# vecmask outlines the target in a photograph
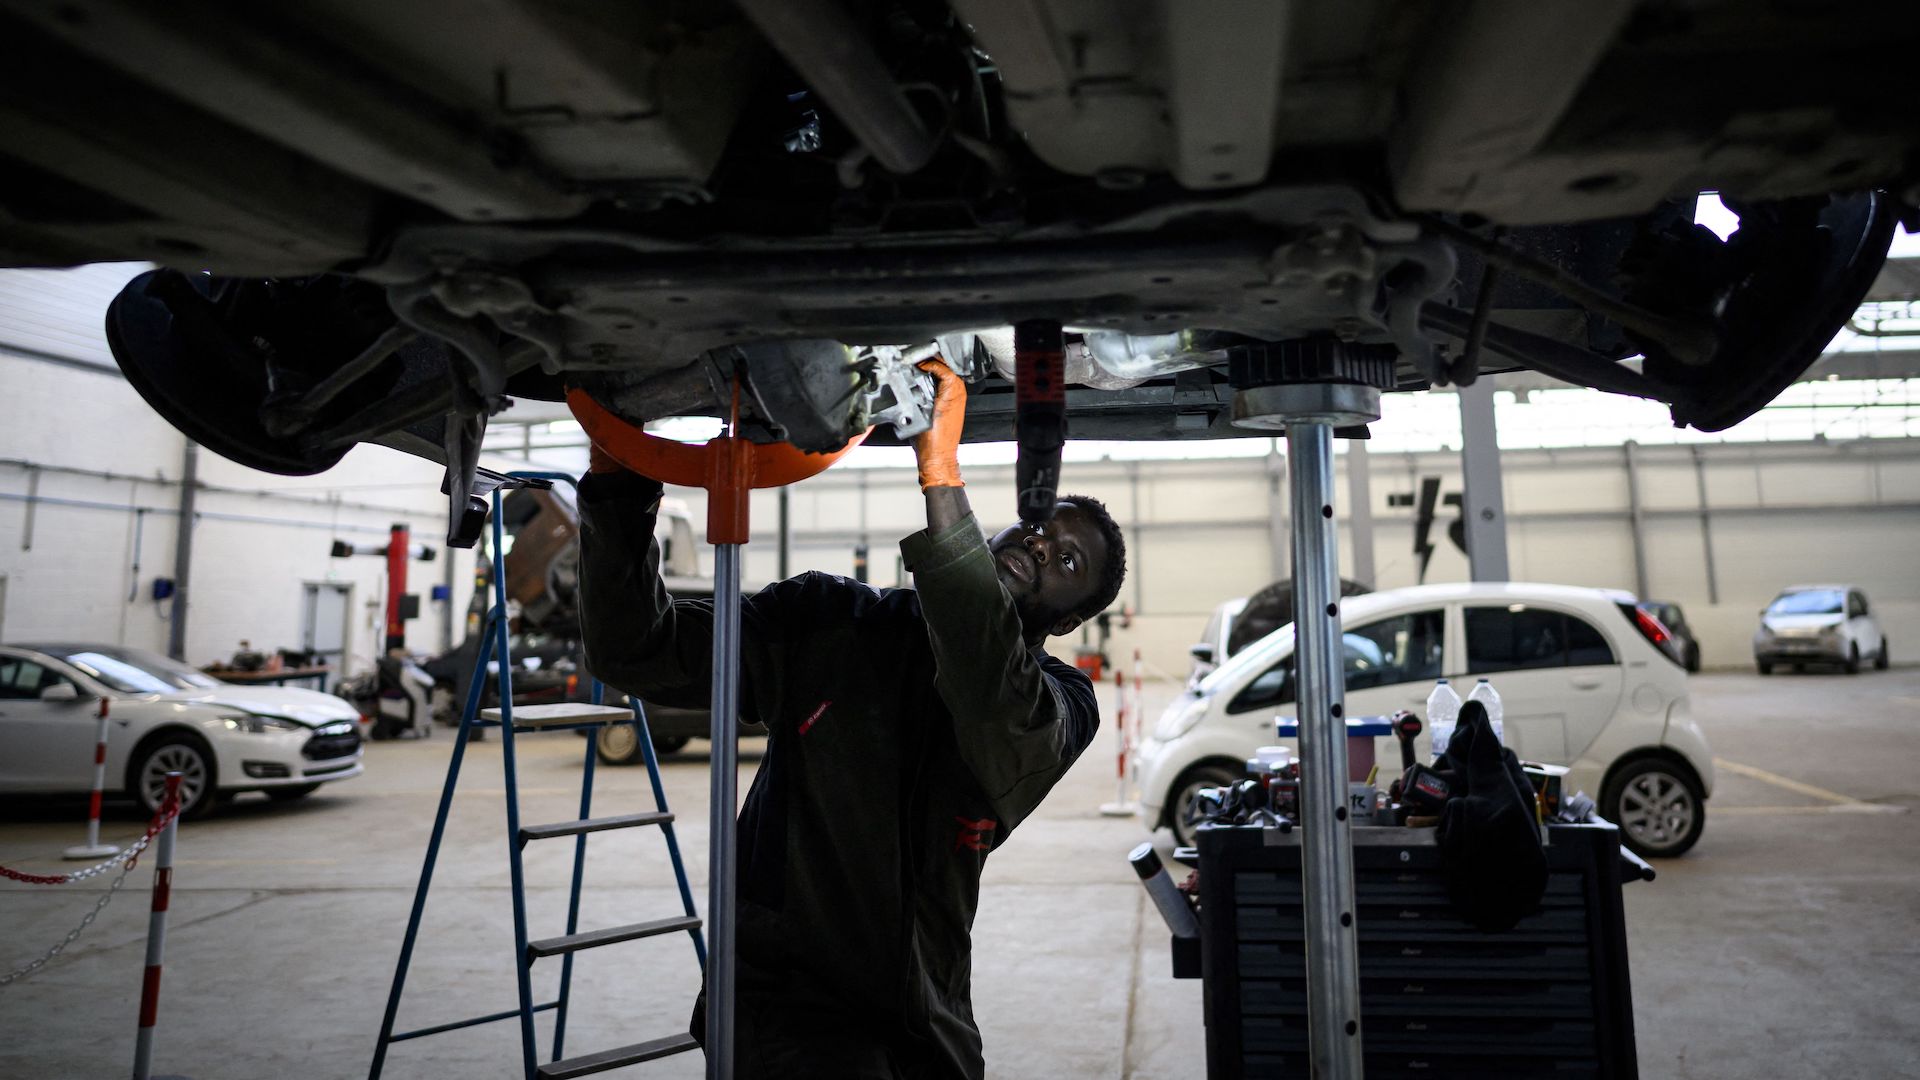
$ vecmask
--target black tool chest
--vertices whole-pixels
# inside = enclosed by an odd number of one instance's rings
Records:
[[[1616,829],[1610,825],[1550,826],[1547,852],[1551,874],[1541,909],[1506,932],[1482,933],[1455,915],[1448,902],[1431,829],[1356,828],[1354,854],[1365,1068],[1369,1080],[1409,1077],[1637,1077]],[[1207,827],[1199,831],[1201,954],[1209,1077],[1218,1079],[1310,1076],[1299,836],[1257,827]]]

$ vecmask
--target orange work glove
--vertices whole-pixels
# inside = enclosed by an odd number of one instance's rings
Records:
[[[596,474],[605,474],[626,471],[626,467],[597,444],[590,441],[589,473]]]
[[[919,482],[923,490],[933,487],[964,487],[957,460],[957,448],[960,442],[965,416],[967,393],[964,381],[952,371],[942,359],[936,358],[918,363],[919,369],[930,374],[935,379],[935,394],[930,429],[914,438]]]

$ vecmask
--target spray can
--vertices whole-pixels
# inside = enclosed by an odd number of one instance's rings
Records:
[[[1172,880],[1150,842],[1143,842],[1130,853],[1129,860],[1174,937],[1181,938],[1198,938],[1200,931],[1196,916],[1186,900]]]

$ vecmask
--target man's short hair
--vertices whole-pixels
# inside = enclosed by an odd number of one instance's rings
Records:
[[[1106,548],[1102,577],[1094,594],[1081,608],[1073,613],[1083,619],[1093,618],[1113,604],[1124,582],[1126,571],[1126,546],[1122,530],[1101,501],[1091,496],[1071,494],[1062,496],[1059,501],[1072,505],[1093,520],[1098,527]]]

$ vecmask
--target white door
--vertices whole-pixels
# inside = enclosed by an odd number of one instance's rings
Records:
[[[69,701],[44,701],[39,697],[46,688],[60,684],[73,685],[64,676],[24,656],[0,654],[0,784],[10,791],[77,791],[91,788],[94,751],[97,734],[97,699],[83,697]]]
[[[341,677],[345,654],[348,619],[349,586],[343,584],[327,583],[306,583],[303,603],[302,648],[314,652],[318,661],[334,668],[334,678]]]
[[[1881,646],[1881,631],[1875,620],[1870,617],[1870,609],[1866,597],[1859,590],[1850,590],[1847,599],[1847,637],[1857,645],[1862,663],[1869,662],[1877,656]]]
[[[1618,657],[1604,633],[1578,614],[1549,607],[1524,604],[1468,605],[1463,609],[1467,677],[1458,679],[1456,689],[1465,700],[1479,677],[1487,677],[1503,701],[1505,743],[1524,759],[1567,765],[1584,751],[1615,714],[1623,689],[1624,675]]]

